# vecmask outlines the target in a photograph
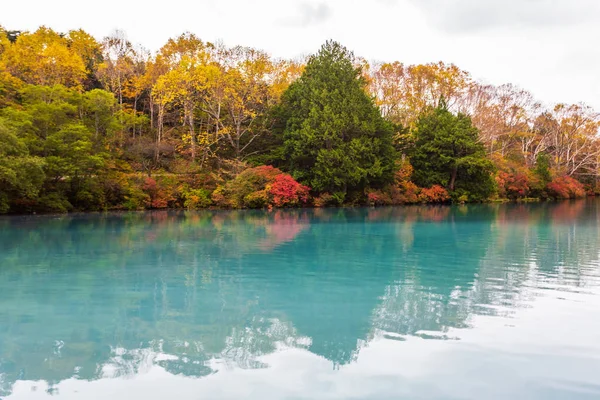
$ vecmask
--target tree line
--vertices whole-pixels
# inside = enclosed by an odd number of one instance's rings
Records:
[[[487,201],[494,199],[560,198],[593,195],[598,189],[600,143],[597,136],[600,119],[595,111],[583,104],[544,106],[528,92],[509,84],[495,87],[477,82],[466,72],[451,64],[405,65],[401,63],[368,63],[335,41],[327,41],[317,53],[304,59],[282,61],[254,48],[205,42],[189,32],[170,40],[154,54],[132,43],[119,31],[99,41],[81,29],[61,34],[43,26],[34,32],[0,30],[0,212],[61,212],[75,210],[130,209],[177,207],[195,208],[214,207],[245,208]]]

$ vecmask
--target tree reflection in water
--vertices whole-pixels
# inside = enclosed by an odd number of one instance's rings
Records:
[[[287,348],[302,348],[330,360],[335,367],[356,361],[362,348],[378,337],[401,339],[410,336],[452,340],[448,330],[473,328],[472,317],[479,315],[510,317],[516,310],[534,305],[538,288],[558,288],[563,291],[579,291],[598,283],[600,201],[582,201],[561,203],[435,207],[420,206],[399,208],[254,211],[159,212],[60,216],[6,217],[0,220],[0,395],[9,395],[16,380],[47,381],[51,386],[69,378],[88,380],[134,376],[158,365],[170,373],[199,378],[229,368],[266,368],[260,357]]]

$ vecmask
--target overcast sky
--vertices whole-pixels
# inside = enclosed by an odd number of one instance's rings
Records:
[[[240,44],[261,48],[276,57],[291,57],[314,52],[328,38],[336,39],[359,55],[370,60],[392,61],[396,60],[406,63],[451,62],[468,71],[477,79],[493,84],[514,83],[530,91],[540,100],[547,103],[584,101],[600,111],[600,0],[268,0],[172,0],[168,1],[106,0],[91,2],[76,0],[24,0],[5,2],[0,13],[0,24],[9,29],[34,30],[41,24],[59,31],[82,28],[100,39],[116,29],[124,30],[131,41],[140,43],[151,50],[156,50],[169,38],[190,30],[206,41],[223,40],[227,45]]]

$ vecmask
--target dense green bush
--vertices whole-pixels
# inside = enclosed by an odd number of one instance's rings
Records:
[[[38,200],[37,205],[37,209],[42,212],[59,213],[65,213],[69,211],[73,210],[73,207],[66,198],[58,192],[52,192],[41,196]]]

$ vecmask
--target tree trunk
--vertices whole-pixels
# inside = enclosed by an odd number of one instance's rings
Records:
[[[99,130],[99,118],[98,113],[96,110],[95,117],[95,140],[99,139],[98,138]]]
[[[155,153],[155,161],[158,162],[159,158],[159,149],[162,137],[163,131],[164,110],[164,106],[163,104],[159,104],[158,116],[157,127],[157,137]]]
[[[150,116],[150,126],[151,132],[154,128],[154,102],[152,98],[152,96],[151,95],[149,100]]]
[[[135,139],[136,129],[136,123],[137,109],[137,105],[138,97],[137,94],[134,98],[133,111],[134,116],[133,117],[133,124],[132,129],[133,133],[132,138]]]
[[[191,143],[191,154],[192,162],[195,162],[196,154],[196,142],[194,122],[194,110],[190,102],[186,102],[184,106],[185,110],[184,111],[185,116],[184,117],[185,121],[189,128],[190,137]]]
[[[452,172],[451,179],[449,185],[449,190],[452,191],[455,189],[455,184],[458,170],[458,166],[454,166]]]

